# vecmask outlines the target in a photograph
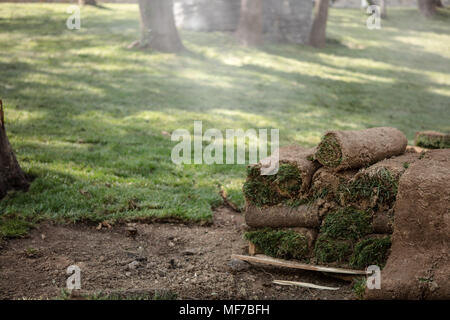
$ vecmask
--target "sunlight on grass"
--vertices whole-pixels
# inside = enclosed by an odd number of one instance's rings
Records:
[[[260,48],[239,47],[231,34],[180,32],[189,52],[178,55],[127,49],[127,45],[139,37],[138,5],[126,4],[105,4],[108,9],[82,8],[82,30],[72,31],[65,29],[66,4],[4,4],[0,8],[0,41],[4,44],[0,53],[0,95],[5,104],[8,134],[22,167],[34,179],[29,193],[11,192],[0,204],[1,212],[14,219],[52,218],[62,221],[89,221],[167,218],[197,220],[211,219],[213,209],[222,204],[218,186],[226,190],[231,201],[243,207],[242,184],[245,178],[244,165],[174,165],[170,159],[173,143],[168,134],[178,128],[193,130],[194,120],[202,120],[204,131],[210,128],[226,129],[279,128],[281,145],[296,143],[309,147],[318,143],[323,132],[329,129],[357,129],[378,126],[394,126],[405,132],[411,143],[417,130],[449,131],[450,61],[449,12],[431,21],[423,20],[415,9],[389,9],[389,20],[382,22],[382,30],[368,31],[365,26],[366,16],[359,10],[331,9],[328,27],[329,44],[322,50],[286,44],[266,44]],[[25,222],[7,224],[25,230]],[[6,234],[17,235],[9,226]]]

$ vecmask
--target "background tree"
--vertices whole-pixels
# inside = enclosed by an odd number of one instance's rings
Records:
[[[263,5],[262,0],[242,0],[241,3],[240,18],[238,27],[236,33],[236,35],[240,43],[247,46],[254,46],[262,44],[263,22]]]
[[[97,0],[78,0],[78,3],[80,6],[89,5],[97,6],[98,5],[96,1]]]
[[[379,1],[380,9],[380,16],[382,19],[386,19],[387,17],[387,5],[386,0],[381,0]]]
[[[309,44],[314,47],[320,48],[325,46],[326,42],[326,27],[328,14],[329,0],[315,0],[314,13],[313,23],[312,26],[309,37]]]
[[[440,7],[440,8],[444,7],[444,6],[441,0],[435,0],[435,3],[436,7]]]
[[[426,17],[430,17],[434,15],[436,12],[436,0],[418,0],[419,11]]]
[[[173,10],[173,0],[139,0],[140,17],[141,27],[141,35],[139,45],[142,47],[148,47],[155,50],[165,52],[179,52],[185,49],[184,48],[175,25],[175,22]]]
[[[12,189],[21,190],[25,191],[28,190],[29,184],[23,172],[18,163],[10,145],[6,132],[4,120],[3,105],[0,99],[0,200],[6,195],[8,191]]]

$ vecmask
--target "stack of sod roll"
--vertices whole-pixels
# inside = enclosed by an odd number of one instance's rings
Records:
[[[248,227],[245,238],[253,244],[259,252],[277,258],[294,259],[310,263],[343,267],[362,268],[374,264],[383,267],[389,254],[396,197],[400,178],[408,167],[424,155],[413,150],[406,151],[407,139],[403,133],[395,128],[381,127],[355,131],[327,131],[318,146],[310,149],[294,146],[279,148],[279,171],[274,175],[261,175],[261,163],[249,166],[243,189],[246,200],[245,220]]]

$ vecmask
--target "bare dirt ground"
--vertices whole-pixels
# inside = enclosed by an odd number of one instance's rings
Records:
[[[244,220],[242,214],[236,213],[226,208],[219,208],[215,213],[214,223],[210,226],[190,225],[172,223],[134,224],[138,234],[131,238],[125,224],[97,230],[96,226],[80,224],[66,226],[43,223],[32,230],[26,238],[9,240],[0,246],[0,299],[17,299],[28,298],[51,299],[58,297],[66,286],[66,268],[71,265],[78,265],[81,269],[82,293],[120,292],[125,294],[135,292],[153,292],[157,290],[169,290],[176,293],[178,298],[185,299],[354,299],[351,284],[316,272],[275,268],[243,263],[232,269],[230,263],[231,253],[244,254],[248,253],[246,243],[242,238]],[[281,286],[272,284],[273,279],[300,281],[341,288],[336,291],[325,291],[295,287]]]

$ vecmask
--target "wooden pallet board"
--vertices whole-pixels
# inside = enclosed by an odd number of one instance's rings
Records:
[[[337,287],[332,287],[317,285],[309,283],[293,281],[278,280],[274,280],[273,283],[275,284],[282,285],[297,286],[306,288],[310,288],[322,290],[339,290],[339,288]]]
[[[289,268],[306,270],[323,272],[332,273],[342,274],[357,275],[365,275],[370,274],[363,270],[356,270],[340,268],[328,267],[306,264],[298,262],[274,258],[259,254],[254,256],[232,254],[230,259],[236,259],[249,262]]]

